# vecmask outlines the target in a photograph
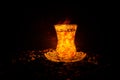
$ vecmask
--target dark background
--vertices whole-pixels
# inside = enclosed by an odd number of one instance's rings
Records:
[[[5,48],[4,53],[1,53],[1,62],[0,66],[2,71],[1,70],[1,74],[7,73],[8,68],[11,64],[12,56],[15,56],[18,52],[22,51],[31,50],[42,50],[50,48],[56,48],[57,40],[55,29],[54,30],[54,25],[60,22],[64,22],[65,19],[68,18],[71,20],[70,24],[76,24],[78,25],[76,33],[75,42],[77,48],[79,48],[79,50],[90,53],[101,54],[99,55],[104,55],[106,59],[104,60],[107,60],[111,58],[111,54],[109,53],[108,40],[109,32],[108,19],[107,14],[108,16],[108,8],[95,7],[81,8],[79,4],[45,4],[47,5],[43,5],[38,8],[16,8],[12,10],[14,11],[10,11],[8,12],[13,12],[13,14],[15,18],[12,23],[16,26],[10,32],[9,27],[7,31],[6,30],[7,35],[7,39],[8,41],[6,42],[8,46]],[[12,31],[12,34],[9,34],[11,33]],[[15,42],[15,46],[14,44]]]
[[[4,36],[5,42],[3,43],[5,47],[3,54],[2,52],[1,55],[1,60],[4,61],[8,62],[12,55],[13,56],[18,53],[17,52],[21,51],[32,50],[41,50],[49,48],[56,48],[57,40],[56,33],[54,27],[54,25],[60,22],[62,22],[67,18],[69,18],[71,22],[69,23],[73,24],[77,24],[78,26],[76,33],[75,41],[76,47],[80,49],[81,51],[94,53],[99,54],[110,55],[110,48],[112,43],[111,41],[112,37],[111,37],[110,26],[109,19],[112,17],[108,16],[109,14],[110,8],[102,7],[92,7],[82,8],[81,9],[80,4],[66,4],[62,3],[64,4],[47,4],[41,5],[40,3],[40,6],[36,8],[30,8],[18,7],[10,8],[6,13],[8,24],[6,21],[5,28]]]
[[[17,16],[22,15],[22,19],[23,18],[21,22],[17,27],[16,25],[16,48],[17,52],[19,50],[38,49],[55,48],[57,43],[57,39],[54,27],[54,25],[60,22],[60,21],[62,22],[67,18],[68,18],[72,21],[69,23],[73,24],[77,24],[78,26],[76,34],[75,42],[76,46],[80,48],[81,50],[94,52],[99,53],[104,53],[105,45],[106,44],[105,41],[107,30],[106,32],[106,27],[107,27],[105,23],[106,16],[105,9],[99,8],[80,8],[79,5],[68,5],[62,4],[64,5],[50,5],[42,6],[39,8],[24,8],[22,13]]]

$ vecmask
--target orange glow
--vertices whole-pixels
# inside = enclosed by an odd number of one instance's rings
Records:
[[[66,24],[58,25],[60,24],[56,25],[55,24],[55,28],[57,35],[57,37],[58,41],[56,51],[58,52],[58,56],[62,58],[67,59],[71,58],[75,56],[76,48],[74,43],[76,28],[77,30],[77,25],[70,25]]]
[[[82,60],[86,55],[86,53],[82,52],[76,52],[76,47],[74,42],[75,38],[75,34],[77,29],[77,25],[75,24],[69,24],[63,23],[65,24],[60,24],[54,25],[57,35],[57,40],[58,38],[56,50],[51,51],[53,52],[49,51],[46,53],[45,54],[46,58],[49,60],[57,62],[74,62]]]

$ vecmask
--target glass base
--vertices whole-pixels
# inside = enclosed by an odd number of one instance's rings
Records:
[[[76,52],[76,55],[73,57],[69,59],[64,59],[66,58],[60,57],[58,56],[56,51],[52,51],[54,52],[48,52],[44,54],[47,59],[54,62],[74,62],[83,60],[86,56],[86,53],[82,52]]]

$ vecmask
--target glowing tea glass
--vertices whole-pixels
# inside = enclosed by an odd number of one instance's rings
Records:
[[[59,57],[66,59],[69,59],[75,56],[76,51],[76,47],[74,42],[75,38],[75,34],[77,27],[77,25],[73,24],[72,25],[64,24],[60,25],[62,24],[58,25],[60,24],[54,26],[57,34],[57,40],[58,38],[57,46],[56,50]]]
[[[77,52],[76,50],[75,41],[74,43],[75,39],[75,34],[77,29],[77,25],[75,24],[56,24],[58,25],[54,25],[54,27],[56,31],[57,35],[57,41],[58,39],[57,44],[56,50],[52,51],[53,52],[49,51],[46,53],[45,52],[45,57],[49,60],[56,62],[74,62],[82,60],[86,55],[86,53],[82,52]]]

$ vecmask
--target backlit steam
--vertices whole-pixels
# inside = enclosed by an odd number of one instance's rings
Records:
[[[77,25],[75,24],[69,24],[69,21],[67,20],[62,23],[64,24],[60,24],[54,25],[57,35],[57,39],[58,39],[56,50],[55,50],[51,52],[50,51],[46,53],[45,54],[46,58],[49,60],[57,62],[74,62],[82,60],[84,57],[85,59],[86,53],[82,52],[76,52],[76,48],[74,40],[75,40],[75,34],[77,29]]]

